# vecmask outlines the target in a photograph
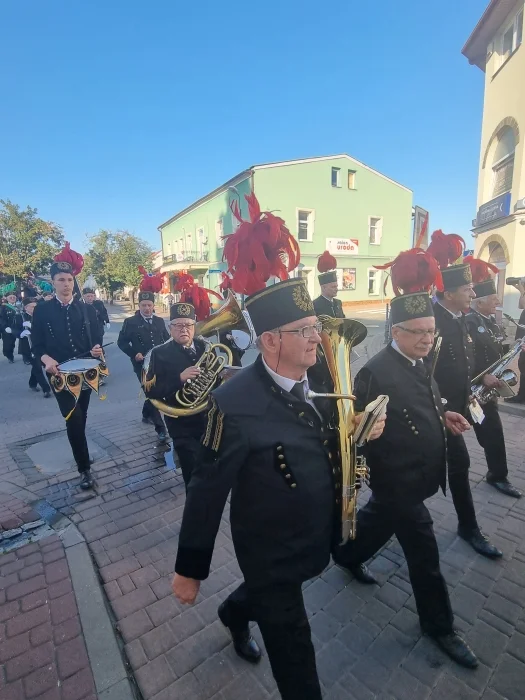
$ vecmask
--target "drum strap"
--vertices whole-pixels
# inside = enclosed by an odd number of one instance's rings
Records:
[[[86,328],[87,335],[89,343],[89,350],[93,349],[93,343],[92,339],[90,322],[88,313],[86,305],[84,301],[80,301],[81,310],[82,312]]]

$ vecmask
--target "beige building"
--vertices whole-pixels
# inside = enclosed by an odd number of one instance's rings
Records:
[[[477,199],[478,209],[472,231],[475,238],[475,255],[495,264],[502,270],[498,277],[498,291],[504,298],[504,310],[516,316],[518,292],[505,285],[505,277],[525,275],[525,50],[522,46],[524,7],[524,0],[492,0],[465,45],[462,52],[470,62],[485,73],[484,101]]]

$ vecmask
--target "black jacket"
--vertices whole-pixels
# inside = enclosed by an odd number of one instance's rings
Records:
[[[20,337],[23,331],[29,330],[31,333],[32,321],[32,316],[23,311],[21,314],[18,314],[15,322],[16,335],[19,339],[18,344],[18,354],[28,357],[32,357],[32,340],[31,335],[22,337]],[[30,324],[29,328],[23,326],[24,322],[28,322]]]
[[[175,397],[176,393],[183,387],[183,383],[180,379],[180,374],[186,369],[196,364],[205,350],[205,343],[198,339],[194,339],[195,356],[193,356],[179,344],[171,339],[160,345],[155,347],[151,354],[144,388],[147,398],[159,399],[173,406],[178,404]],[[204,431],[206,423],[206,411],[190,416],[185,416],[171,419],[173,421],[170,433],[176,434],[177,438],[192,437],[200,438]],[[170,421],[170,417],[166,416],[166,420]]]
[[[345,315],[343,311],[342,303],[339,299],[335,298],[330,301],[322,295],[319,295],[313,302],[315,312],[317,316],[326,315],[336,318],[345,318]]]
[[[441,347],[435,369],[434,376],[437,383],[442,397],[447,400],[446,409],[460,413],[465,417],[469,417],[468,409],[471,386],[471,380],[474,370],[474,343],[468,331],[464,315],[457,319],[437,302],[434,306],[436,327],[439,331],[442,338]],[[433,354],[429,358],[429,362],[433,362]]]
[[[6,328],[11,328],[15,338],[16,334],[15,332],[16,330],[17,318],[21,314],[6,304],[2,304],[0,307],[0,333],[4,332]]]
[[[489,318],[482,315],[475,310],[471,310],[465,317],[468,331],[474,343],[474,355],[475,359],[473,372],[473,376],[477,376],[483,372],[491,365],[502,357],[504,353],[508,350],[508,345],[504,346],[503,339],[504,335],[502,330],[493,318]]]
[[[525,329],[524,329],[517,327],[516,329],[515,340],[521,339],[521,338],[525,337]],[[524,309],[521,313],[519,321],[520,326],[521,325],[525,325],[525,311]]]
[[[354,392],[356,396],[356,410],[363,411],[367,404],[382,394],[388,394],[387,418],[384,431],[379,439],[368,442],[362,449],[370,471],[370,486],[377,499],[382,502],[414,505],[435,494],[440,486],[445,492],[446,480],[446,435],[443,406],[437,385],[429,376],[423,363],[418,363],[419,370],[389,345],[372,358],[357,374],[354,384]]]
[[[215,391],[199,456],[189,486],[180,535],[176,571],[187,577],[203,579],[208,575],[215,540],[228,495],[231,489],[230,520],[234,546],[240,567],[249,586],[258,587],[284,583],[300,583],[320,573],[328,563],[331,549],[340,539],[341,480],[337,446],[337,432],[331,427],[334,402],[316,399],[316,406],[323,416],[322,421],[311,406],[281,389],[271,378],[259,358],[250,366],[245,368]],[[314,391],[323,389],[312,384]]]
[[[56,297],[48,301],[36,305],[32,320],[31,336],[33,345],[32,350],[35,357],[40,359],[45,353],[60,363],[75,357],[90,357],[90,351],[96,344],[103,344],[95,310],[89,305],[76,299],[64,309]]]
[[[101,332],[103,335],[105,328],[105,324],[110,322],[107,310],[103,302],[99,299],[95,299],[92,303],[92,305],[96,311],[97,317]]]
[[[163,319],[154,315],[150,324],[145,321],[138,310],[133,316],[125,320],[121,329],[117,342],[118,346],[131,360],[134,367],[135,371],[142,366],[142,362],[138,363],[135,361],[135,357],[139,352],[144,356],[154,347],[163,343],[170,337]]]

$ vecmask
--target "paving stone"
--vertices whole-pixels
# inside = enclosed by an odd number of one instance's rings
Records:
[[[389,581],[383,585],[375,595],[376,599],[385,604],[392,609],[397,612],[403,607],[409,596],[405,591],[394,585]]]
[[[365,656],[354,664],[351,668],[351,673],[368,689],[375,693],[379,693],[382,689],[386,687],[392,674],[392,672],[375,659],[371,657]]]
[[[432,693],[432,700],[451,700],[452,698],[455,700],[479,700],[479,696],[478,692],[470,688],[458,679],[446,673],[438,682]]]
[[[481,610],[479,615],[479,619],[485,622],[489,625],[493,627],[509,637],[514,633],[514,626],[505,621],[487,610]]]
[[[525,674],[525,665],[520,661],[509,655],[504,654],[490,682],[490,687],[508,700],[523,700],[523,693]]]
[[[335,637],[342,627],[341,623],[334,618],[332,616],[321,610],[310,619],[310,624],[313,634],[323,642],[326,642]]]
[[[397,700],[426,700],[430,695],[431,689],[423,684],[404,670],[399,667],[393,674],[388,683],[388,689],[392,696]]]
[[[328,688],[344,676],[352,662],[358,658],[350,653],[347,646],[343,644],[337,639],[331,639],[317,656],[317,668],[320,681]]]
[[[155,695],[169,686],[175,681],[176,677],[168,664],[165,656],[160,656],[137,670],[135,675],[142,693],[145,697],[149,698]]]
[[[89,668],[89,662],[83,637],[79,636],[58,647],[57,652],[57,662],[59,675],[62,681],[84,668]]]
[[[517,632],[516,631],[511,638],[507,647],[507,652],[511,654],[521,661],[525,663],[525,635]]]
[[[240,673],[236,674],[232,682],[226,685],[218,697],[222,700],[268,700],[268,693],[262,687],[254,676],[248,672]]]
[[[137,611],[145,608],[156,601],[156,597],[150,588],[147,586],[133,591],[116,599],[111,603],[116,616],[119,620],[132,614]],[[158,623],[154,620],[152,620],[154,625]]]
[[[210,656],[220,651],[230,643],[230,637],[226,630],[220,622],[216,621],[211,625],[193,635],[179,645],[167,652],[166,657],[176,676],[181,677],[195,668]]]
[[[312,583],[306,590],[303,595],[306,609],[310,614],[314,614],[328,605],[333,601],[336,591],[327,583],[321,578],[319,578]]]
[[[514,624],[520,617],[522,608],[518,605],[504,598],[496,593],[492,593],[483,607],[487,611],[500,618],[510,624]]]
[[[413,676],[426,686],[433,687],[443,672],[447,658],[427,637],[422,637],[403,662],[401,667]]]
[[[217,654],[209,658],[196,668],[193,672],[197,680],[210,696],[218,692],[232,681],[236,675],[234,669],[224,654]]]
[[[508,637],[482,620],[477,620],[467,637],[468,644],[469,643],[481,662],[491,667],[495,667],[500,656],[506,648],[509,641]]]
[[[378,600],[374,599],[367,603],[361,612],[362,616],[366,617],[371,621],[380,627],[382,627],[389,623],[396,613],[389,607]]]
[[[153,700],[205,700],[206,696],[204,690],[199,682],[196,678],[193,673],[188,673],[170,685],[164,690],[154,696]]]

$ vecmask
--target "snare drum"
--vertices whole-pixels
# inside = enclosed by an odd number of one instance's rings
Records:
[[[93,389],[98,393],[100,381],[100,375],[106,376],[107,372],[107,366],[99,360],[94,358],[83,358],[68,361],[60,364],[57,367],[59,374],[52,376],[51,381],[56,392],[61,392],[64,388],[78,398],[79,394],[83,387]]]

